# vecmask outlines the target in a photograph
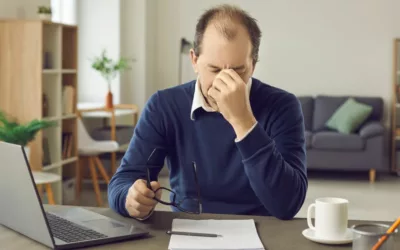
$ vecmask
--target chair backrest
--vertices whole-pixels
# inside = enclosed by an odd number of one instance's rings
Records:
[[[78,148],[82,148],[84,147],[92,144],[96,142],[91,138],[91,137],[87,131],[84,124],[81,118],[78,118]]]

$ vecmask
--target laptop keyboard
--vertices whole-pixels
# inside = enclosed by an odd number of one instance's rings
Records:
[[[88,228],[85,228],[72,222],[50,213],[45,212],[51,229],[54,237],[59,239],[65,242],[70,243],[83,241],[103,239],[108,237],[103,234],[97,232]]]

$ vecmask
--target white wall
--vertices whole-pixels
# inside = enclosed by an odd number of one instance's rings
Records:
[[[144,73],[146,69],[145,58],[146,60],[145,42],[144,38],[146,33],[145,26],[145,0],[121,0],[121,54],[126,57],[134,58],[135,60],[132,65],[132,69],[124,73],[121,77],[121,84],[122,102],[126,103],[131,102],[135,103],[138,102],[143,103],[145,98],[145,89],[142,84],[145,82],[146,78]]]
[[[347,0],[325,1],[317,0],[289,1],[233,0],[229,1],[213,0],[175,0],[159,2],[158,15],[158,29],[157,78],[158,88],[166,88],[177,84],[178,76],[178,51],[179,39],[183,36],[193,41],[196,22],[199,16],[205,9],[217,4],[227,2],[236,4],[246,10],[257,19],[263,34],[260,50],[260,61],[257,66],[254,76],[272,85],[282,88],[298,95],[317,95],[315,94],[382,96],[387,103],[391,99],[392,40],[396,35],[400,35],[399,29],[396,24],[400,23],[397,11],[399,7],[395,0],[380,1],[372,0]]]
[[[121,102],[126,103],[133,103],[142,108],[147,100],[156,89],[155,84],[156,69],[157,31],[157,17],[156,13],[157,7],[157,0],[150,1],[144,0],[121,0],[121,55],[135,59],[130,70],[123,73],[121,79]]]
[[[91,60],[95,57],[100,55],[103,49],[107,49],[107,55],[115,60],[120,57],[120,0],[86,0],[82,1],[78,1],[78,22],[79,26],[78,37],[78,81],[79,85],[78,92],[78,102],[95,102],[104,103],[107,91],[107,83],[98,72],[91,68]],[[112,90],[115,103],[119,103],[121,98],[120,91],[120,78],[119,74],[112,83]]]
[[[50,6],[50,0],[0,0],[0,18],[9,18],[32,19],[37,19],[37,9],[39,5],[45,5]]]
[[[77,17],[78,5],[77,0],[51,0],[52,14],[52,21],[61,23],[73,25],[77,25]]]

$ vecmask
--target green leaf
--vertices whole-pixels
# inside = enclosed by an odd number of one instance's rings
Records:
[[[117,73],[129,68],[128,59],[124,58],[121,58],[115,61],[107,56],[107,53],[105,49],[101,52],[100,56],[96,57],[92,60],[92,68],[99,72],[101,75],[106,81],[108,84],[113,79],[116,77]]]
[[[26,124],[19,124],[13,120],[13,121],[8,120],[5,114],[0,111],[0,122],[3,126],[0,126],[0,140],[11,143],[22,145],[24,146],[34,139],[36,135],[40,130],[51,127],[58,124],[55,122],[37,120],[37,119],[31,121]]]

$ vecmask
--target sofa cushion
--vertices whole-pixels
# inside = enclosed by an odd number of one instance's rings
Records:
[[[307,149],[311,147],[312,137],[312,132],[308,131],[305,131],[305,137],[306,147]]]
[[[343,134],[338,132],[328,131],[324,131],[322,132],[318,132],[313,134],[312,141],[312,147],[317,149],[336,150],[362,150],[364,147],[364,141],[359,135],[355,134]]]
[[[315,98],[314,105],[313,122],[312,131],[325,131],[330,129],[326,127],[326,123],[332,115],[350,96],[328,96],[320,95]],[[372,107],[373,109],[371,114],[365,122],[374,121],[380,121],[382,117],[383,113],[383,99],[379,97],[352,97],[357,101],[366,104]]]
[[[305,129],[309,131],[313,130],[312,129],[313,116],[314,108],[314,101],[313,97],[309,96],[299,96],[298,98],[301,104],[304,120]]]
[[[368,105],[356,101],[352,98],[349,98],[337,109],[327,122],[326,126],[339,132],[347,134],[354,133],[368,118],[372,111],[372,107]]]
[[[360,128],[359,135],[362,137],[360,138],[367,139],[376,136],[383,135],[384,133],[384,125],[379,122],[370,122],[365,124]]]

